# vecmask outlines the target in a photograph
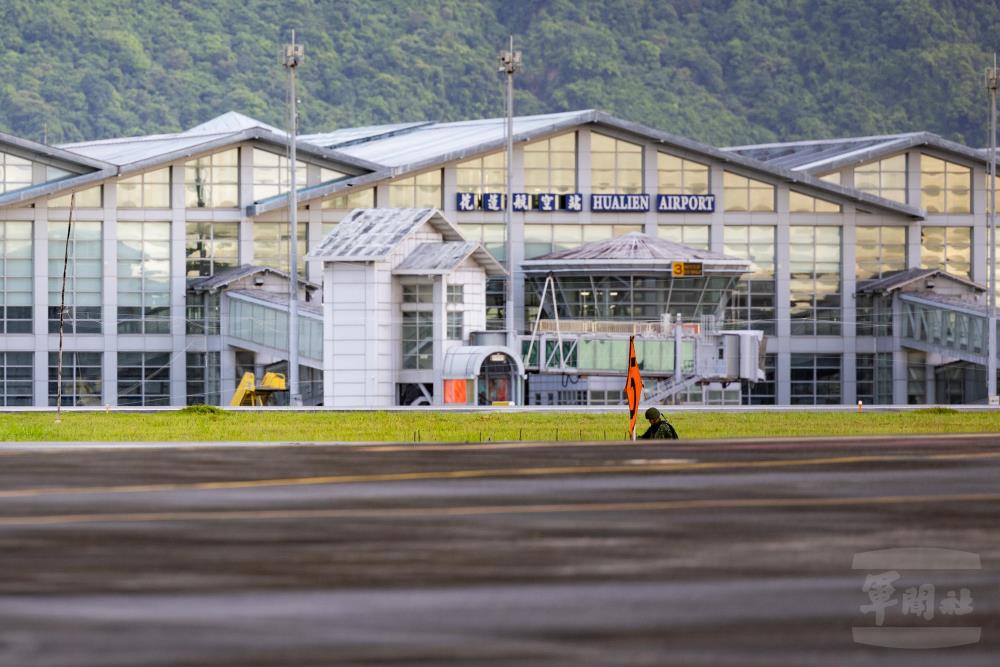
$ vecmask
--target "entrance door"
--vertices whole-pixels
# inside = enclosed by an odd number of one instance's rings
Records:
[[[514,368],[510,357],[503,353],[493,353],[483,363],[479,379],[480,395],[478,404],[487,405],[497,402],[513,401],[512,382]]]

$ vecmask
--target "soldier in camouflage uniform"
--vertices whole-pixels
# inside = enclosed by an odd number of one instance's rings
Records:
[[[658,409],[650,407],[645,413],[645,417],[650,423],[649,428],[639,437],[642,439],[678,439],[678,435],[672,426],[663,416]]]

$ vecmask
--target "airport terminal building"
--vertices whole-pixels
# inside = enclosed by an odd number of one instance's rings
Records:
[[[515,118],[512,183],[506,183],[504,119],[394,124],[300,136],[298,147],[299,351],[304,401],[331,404],[339,379],[372,377],[381,404],[512,401],[520,403],[607,404],[621,401],[621,376],[594,371],[601,341],[634,332],[668,336],[750,328],[766,335],[761,377],[729,382],[691,374],[681,384],[679,361],[663,372],[675,374],[674,399],[692,403],[798,405],[980,402],[985,400],[988,170],[987,153],[925,133],[718,148],[590,110]],[[60,314],[64,335],[62,399],[65,405],[143,406],[227,403],[242,372],[287,369],[288,265],[287,134],[232,111],[182,132],[50,146],[0,133],[0,259],[3,263],[0,405],[54,405]],[[351,245],[339,223],[366,220],[368,239],[395,238],[390,249],[356,257],[328,250]],[[352,274],[379,282],[361,308],[348,290],[325,284],[334,277]],[[339,298],[373,314],[352,324],[337,318]],[[664,270],[676,263],[705,267],[706,273],[690,277]],[[502,334],[506,308],[512,309],[516,332]],[[508,194],[515,212],[508,230],[503,211]],[[381,359],[354,369],[350,358]]]

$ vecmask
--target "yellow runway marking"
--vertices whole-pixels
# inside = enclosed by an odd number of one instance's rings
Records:
[[[716,499],[606,503],[578,503],[523,505],[494,505],[453,507],[342,509],[195,511],[155,513],[79,514],[0,517],[0,526],[30,526],[98,523],[269,520],[361,518],[365,519],[534,514],[594,513],[713,509],[806,508],[970,502],[1000,502],[1000,493],[977,494],[854,497],[846,498],[796,498]]]
[[[202,482],[78,487],[50,487],[0,490],[0,498],[36,497],[48,495],[140,493],[185,490],[225,490],[316,485],[417,481],[588,475],[756,469],[896,462],[923,462],[935,460],[954,460],[1000,458],[1000,452],[932,455],[867,455],[798,459],[755,460],[751,461],[636,464],[614,464],[548,467],[506,468],[319,476],[288,478]]]

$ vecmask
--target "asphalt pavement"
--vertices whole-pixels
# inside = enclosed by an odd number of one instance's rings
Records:
[[[0,444],[0,666],[223,665],[727,665],[738,666],[997,665],[1000,652],[1000,436],[942,436],[827,440],[631,443],[352,444]]]

